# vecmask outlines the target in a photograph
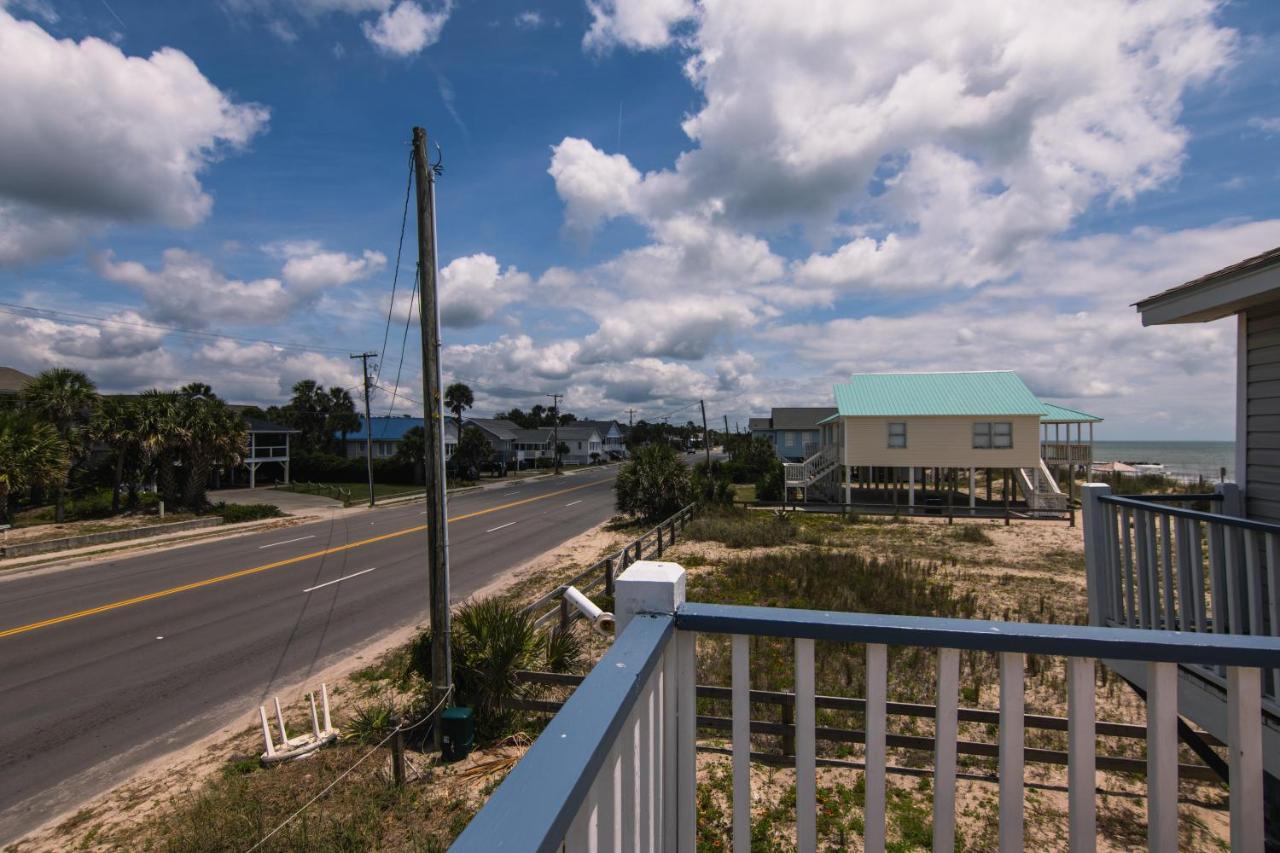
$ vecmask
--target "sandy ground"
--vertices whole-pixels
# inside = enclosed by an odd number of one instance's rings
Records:
[[[196,790],[209,775],[238,755],[257,755],[263,748],[256,705],[230,717],[223,730],[147,763],[127,782],[86,803],[55,816],[8,851],[50,851],[67,849],[73,837],[83,839],[94,827],[105,830],[140,822],[159,808],[164,808],[170,799]],[[607,531],[602,524],[568,541],[550,552],[511,570],[474,594],[476,598],[500,594],[521,585],[540,590],[583,568],[629,539],[630,535]],[[305,683],[297,683],[278,693],[282,706],[297,713],[304,707],[306,694],[324,682],[330,686],[334,716],[341,717],[345,698],[359,694],[343,684],[352,673],[369,665],[391,650],[407,644],[423,625],[413,625],[387,632],[356,651],[350,657],[313,674]],[[505,747],[487,758],[507,756],[513,749]],[[485,761],[485,753],[478,753],[474,761]],[[91,844],[77,849],[95,849]]]

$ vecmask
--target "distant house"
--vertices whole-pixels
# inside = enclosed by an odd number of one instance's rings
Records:
[[[297,429],[263,420],[241,415],[246,424],[248,437],[248,452],[241,466],[248,471],[250,488],[256,488],[259,471],[263,466],[267,465],[267,473],[277,472],[283,483],[290,483],[290,436],[299,433]],[[232,484],[237,483],[236,470],[231,471]]]
[[[10,367],[0,366],[0,408],[4,407],[15,400],[34,378],[27,374]]]
[[[780,459],[799,463],[814,453],[817,447],[820,435],[819,423],[835,413],[837,409],[830,407],[781,407],[772,409],[769,418],[749,418],[749,428],[753,437],[762,437],[770,441]]]
[[[518,469],[536,467],[539,460],[548,460],[552,459],[551,444],[553,431],[551,427],[540,427],[531,429],[517,429],[513,440],[514,460],[514,466]]]
[[[463,427],[474,426],[480,430],[488,440],[493,450],[492,462],[514,468],[519,458],[516,444],[536,442],[520,440],[524,429],[517,424],[507,419],[465,418]]]
[[[372,427],[372,454],[374,459],[384,459],[394,457],[397,453],[405,434],[411,429],[424,426],[424,418],[411,416],[381,417],[371,417]],[[368,434],[365,429],[364,417],[360,417],[360,427],[356,431],[346,433],[343,454],[348,458],[364,457],[365,453],[365,444]],[[451,418],[444,418],[444,423],[446,459],[451,456],[457,444],[457,431],[456,422]],[[343,441],[343,435],[339,433],[334,436],[339,441]]]
[[[590,464],[605,459],[603,438],[598,430],[592,426],[582,426],[578,421],[565,426],[561,426],[558,431],[559,441],[569,448],[562,458],[563,462],[569,464]]]
[[[1093,425],[1099,417],[1040,401],[1013,371],[958,372],[860,374],[834,387],[836,410],[821,421],[818,446],[801,461],[783,464],[786,486],[851,502],[853,488],[905,493],[907,508],[916,505],[917,488],[956,493],[965,479],[969,507],[976,505],[975,473],[985,471],[989,491],[993,478],[1002,473],[1022,494],[1029,509],[1064,510],[1071,496],[1060,491],[1054,469],[1067,469],[1069,484],[1077,472],[1089,475]],[[1089,425],[1089,444],[1081,438],[1084,425]],[[1076,441],[1071,441],[1071,425],[1076,426]],[[1065,443],[1060,431],[1065,425],[1067,432]]]
[[[570,423],[571,427],[591,427],[597,430],[602,440],[602,451],[604,459],[621,459],[627,456],[625,441],[625,431],[622,425],[616,420],[581,420]]]

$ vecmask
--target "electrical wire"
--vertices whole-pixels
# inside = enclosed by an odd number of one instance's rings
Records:
[[[246,853],[252,853],[263,845],[268,840],[300,815],[309,807],[324,796],[361,764],[398,734],[415,728],[435,716],[452,695],[454,685],[450,685],[435,707],[427,714],[415,723],[411,725],[400,724],[385,738],[363,755],[359,759],[292,814],[260,839]]]
[[[0,302],[0,312],[18,316],[40,319],[54,319],[65,318],[72,321],[103,325],[112,325],[163,331],[171,333],[227,340],[243,343],[265,344],[279,348],[318,352],[347,352],[344,348],[331,347],[238,336],[145,322],[121,320],[80,313],[5,302]]]
[[[408,160],[408,176],[405,195],[399,241],[393,278],[393,284],[384,333],[384,340],[380,352],[378,364],[375,370],[375,381],[379,380],[382,363],[385,357],[396,294],[403,247],[406,230],[408,208],[413,179],[413,154],[411,150]],[[412,306],[409,313],[412,314]]]
[[[398,366],[396,371],[395,388],[392,393],[392,399],[388,411],[387,417],[390,417],[394,407],[399,387],[407,344],[407,338],[408,334],[417,292],[416,286],[411,292],[411,300],[408,312],[406,318]],[[377,378],[375,375],[375,383]]]

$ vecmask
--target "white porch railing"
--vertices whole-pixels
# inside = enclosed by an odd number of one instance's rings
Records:
[[[801,463],[784,463],[784,480],[787,486],[809,485],[831,471],[838,462],[838,445],[827,445]]]
[[[1092,463],[1091,444],[1085,443],[1041,441],[1041,458],[1050,465],[1086,465]]]
[[[792,637],[795,651],[796,846],[803,853],[817,849],[816,746],[814,643],[818,640],[865,644],[867,658],[864,841],[866,851],[886,849],[886,719],[888,646],[912,646],[938,649],[934,767],[933,849],[953,850],[955,837],[960,650],[992,652],[999,657],[999,849],[1021,852],[1024,838],[1024,655],[1058,655],[1068,658],[1069,836],[1071,850],[1092,850],[1096,839],[1095,662],[1099,657],[1139,661],[1148,671],[1147,796],[1150,849],[1174,850],[1178,842],[1178,666],[1189,664],[1225,667],[1231,727],[1229,740],[1231,849],[1261,852],[1264,832],[1260,668],[1280,664],[1280,640],[1255,636],[1196,635],[1154,630],[1024,624],[684,603],[684,570],[672,563],[640,562],[616,580],[617,640],[454,844],[460,851],[567,851],[696,850],[696,646],[699,633],[731,635],[732,755],[732,830],[734,850],[750,850],[751,800],[748,636]]]

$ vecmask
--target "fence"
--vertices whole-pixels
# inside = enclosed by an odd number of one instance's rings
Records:
[[[634,563],[650,557],[661,557],[665,548],[675,544],[677,531],[683,529],[694,516],[696,505],[691,503],[611,555],[600,560],[524,608],[523,612],[533,616],[535,627],[540,627],[556,619],[562,631],[579,615],[563,598],[563,592],[570,585],[589,595],[600,589],[611,599],[615,594],[614,581],[618,574]]]
[[[937,649],[932,831],[934,850],[951,850],[955,845],[960,650],[997,654],[1000,690],[996,737],[999,849],[1024,850],[1025,729],[1024,668],[1027,654],[1059,656],[1067,660],[1068,819],[1070,849],[1092,849],[1096,841],[1096,666],[1099,659],[1137,660],[1148,670],[1146,753],[1147,834],[1150,850],[1172,850],[1178,847],[1178,666],[1207,665],[1226,668],[1231,850],[1262,852],[1264,841],[1260,670],[1280,661],[1280,639],[1237,635],[1196,636],[1166,631],[1012,623],[684,603],[684,569],[648,564],[617,579],[618,638],[455,843],[453,850],[697,850],[697,739],[696,644],[700,633],[731,637],[732,836],[734,849],[750,850],[752,827],[750,636],[786,637],[794,642],[795,842],[800,853],[817,850],[816,741],[815,640],[866,645],[864,846],[869,852],[886,849],[887,697],[888,647],[909,646]]]
[[[889,516],[897,518],[927,517],[946,518],[949,524],[968,519],[1004,520],[1006,527],[1014,520],[1063,521],[1075,527],[1075,508],[1059,510],[1034,509],[1012,506],[974,506],[938,503],[909,506],[904,504],[865,502],[835,503],[798,503],[791,501],[734,501],[733,505],[742,507],[787,510],[825,514]]]
[[[1230,514],[1239,511],[1239,493],[1235,484],[1225,484],[1212,494],[1127,496],[1111,495],[1109,486],[1097,484],[1086,488],[1086,557],[1091,623],[1102,625],[1221,635],[1228,634],[1280,637],[1280,525],[1243,518]],[[1279,668],[1263,679],[1263,696],[1274,711],[1280,710],[1280,672]],[[1225,672],[1217,666],[1200,666],[1199,675],[1224,687]],[[1184,501],[1209,502],[1221,511],[1212,513],[1172,505]]]

